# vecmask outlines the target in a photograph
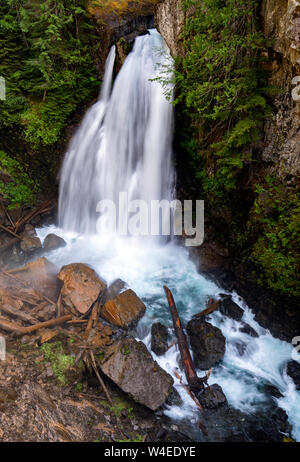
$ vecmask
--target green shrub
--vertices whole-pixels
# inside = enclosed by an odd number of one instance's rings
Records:
[[[185,10],[192,9],[192,15],[188,12],[184,35],[185,53],[184,57],[177,60],[176,81],[177,95],[175,102],[181,109],[189,127],[184,137],[197,139],[197,144],[190,157],[196,177],[200,180],[203,192],[218,196],[222,196],[235,187],[237,175],[244,165],[252,160],[251,144],[258,139],[264,117],[269,113],[267,94],[271,91],[267,86],[266,76],[260,64],[265,46],[262,34],[258,31],[257,20],[258,16],[257,12],[258,4],[257,0],[184,0]]]
[[[25,205],[29,205],[33,203],[35,195],[38,189],[37,183],[30,179],[24,169],[18,161],[10,157],[4,152],[0,150],[0,174],[6,179],[0,179],[0,192],[5,198],[9,200],[9,208],[13,208]]]

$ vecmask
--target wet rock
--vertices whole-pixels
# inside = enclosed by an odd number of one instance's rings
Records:
[[[63,282],[63,286],[61,290],[61,299],[64,306],[77,316],[79,313],[83,314],[87,312],[96,301],[101,293],[106,289],[106,284],[97,275],[93,269],[86,265],[79,263],[72,263],[74,264],[67,265],[62,268],[58,275],[59,280]]]
[[[267,394],[272,396],[273,397],[278,398],[282,398],[283,396],[277,387],[270,384],[265,384],[263,388],[263,391]]]
[[[107,301],[101,308],[100,314],[102,318],[103,318],[112,324],[126,329],[135,325],[138,321],[145,313],[146,307],[137,295],[130,288],[112,299]]]
[[[154,411],[160,407],[166,400],[172,391],[173,382],[173,378],[162,369],[154,360],[144,344],[135,340],[134,338],[129,337],[116,342],[107,349],[103,360],[100,366],[103,373],[107,376],[125,392],[131,395],[134,400]]]
[[[107,289],[103,299],[103,303],[105,304],[108,300],[110,300],[120,294],[120,293],[126,286],[126,282],[120,279],[117,279],[111,283]]]
[[[41,250],[42,246],[41,242],[36,233],[34,227],[28,224],[25,227],[25,228],[20,246],[21,250],[26,253],[35,253]]]
[[[239,331],[247,334],[252,337],[256,337],[255,338],[259,337],[259,336],[255,330],[247,323],[242,322],[242,326],[239,330]]]
[[[232,300],[231,296],[226,296],[221,300],[219,308],[219,311],[226,316],[233,319],[237,321],[240,321],[243,315],[244,311]]]
[[[300,390],[300,363],[294,360],[292,360],[287,363],[287,373],[293,380],[296,386],[296,390]]]
[[[216,408],[222,405],[227,403],[227,400],[225,395],[220,385],[216,384],[212,384],[214,385],[209,386],[206,388],[204,390],[198,397],[198,399],[201,405],[205,408],[212,409],[212,408]]]
[[[43,246],[44,250],[48,252],[62,247],[64,247],[68,244],[62,238],[54,234],[50,234],[48,235],[47,235],[44,241]]]
[[[225,351],[226,340],[220,329],[200,319],[192,319],[187,325],[187,332],[190,338],[191,347],[193,352],[195,365],[202,370],[207,370],[223,358]]]
[[[170,406],[174,406],[173,405],[177,406],[181,406],[183,403],[183,402],[177,390],[173,387],[171,392],[166,401],[166,404]]]
[[[151,333],[151,349],[157,356],[165,354],[168,349],[168,330],[166,326],[165,326],[159,322],[152,324]]]

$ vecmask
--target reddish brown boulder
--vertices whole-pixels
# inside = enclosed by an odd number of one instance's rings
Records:
[[[63,286],[61,290],[61,299],[63,306],[76,315],[86,313],[91,307],[103,291],[106,290],[106,283],[99,278],[93,269],[84,264],[78,263],[67,265],[62,268],[58,275],[59,280],[63,282]]]
[[[123,328],[127,328],[133,325],[144,315],[146,308],[144,304],[140,299],[135,293],[135,292],[130,289],[123,292],[112,299],[107,301],[101,309],[100,314],[102,318],[103,318],[112,324]]]

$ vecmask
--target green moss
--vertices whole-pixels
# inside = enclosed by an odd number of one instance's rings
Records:
[[[45,362],[49,362],[52,370],[54,374],[60,385],[64,385],[68,384],[69,380],[68,375],[70,371],[74,365],[75,360],[72,356],[65,354],[64,348],[62,342],[59,341],[51,343],[46,343],[41,346],[41,349],[44,354],[44,358]]]

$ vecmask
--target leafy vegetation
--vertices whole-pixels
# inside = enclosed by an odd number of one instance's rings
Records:
[[[50,363],[53,372],[60,385],[66,385],[68,382],[68,374],[70,370],[74,365],[75,360],[72,356],[65,354],[64,348],[62,342],[58,341],[56,342],[43,344],[41,347],[42,353],[43,351],[45,361]]]
[[[177,96],[174,104],[180,104],[186,120],[187,132],[184,141],[184,146],[190,157],[196,177],[201,183],[202,190],[212,196],[223,196],[235,187],[237,173],[252,160],[251,144],[258,139],[264,117],[268,114],[267,93],[271,90],[267,88],[265,73],[259,65],[264,47],[263,38],[257,27],[257,12],[258,2],[254,0],[184,0],[184,7],[188,11],[185,32],[185,56],[178,60],[176,76]],[[196,142],[190,143],[191,138]]]
[[[255,202],[248,224],[248,234],[244,238],[250,237],[254,230],[258,237],[251,251],[251,259],[261,268],[261,274],[258,281],[261,286],[266,285],[276,292],[286,295],[300,296],[300,285],[296,276],[300,271],[300,202],[295,191],[290,190],[278,183],[275,179],[268,176],[264,186],[258,185],[257,190],[258,196]]]
[[[91,99],[98,87],[95,68],[92,60],[93,50],[93,30],[87,10],[87,0],[43,0],[2,0],[0,8],[0,39],[1,43],[0,60],[0,74],[6,79],[7,89],[6,101],[0,101],[0,129],[17,123],[23,127],[26,140],[35,148],[53,143],[57,141],[69,115],[84,101]]]
[[[9,208],[13,208],[31,204],[34,200],[35,194],[38,189],[38,184],[29,178],[24,169],[18,161],[10,157],[4,152],[0,150],[0,194],[9,201]]]

